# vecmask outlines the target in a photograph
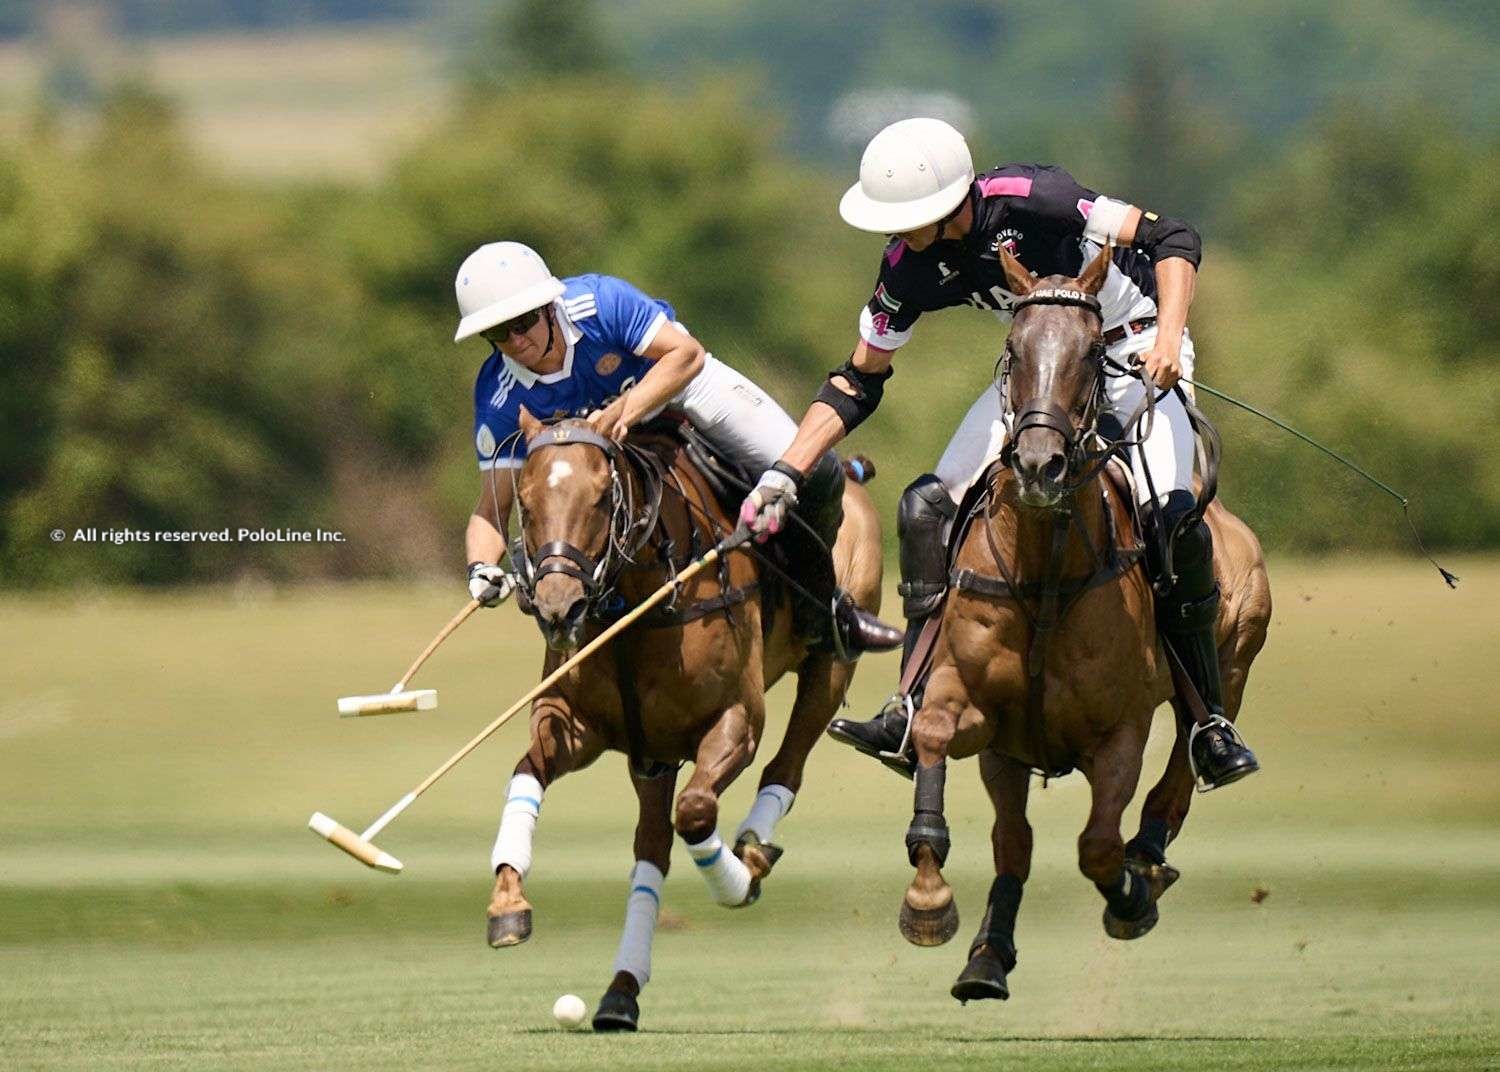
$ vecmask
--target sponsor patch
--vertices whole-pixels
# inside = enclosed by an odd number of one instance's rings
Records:
[[[483,424],[479,427],[476,437],[476,446],[479,454],[487,459],[494,456],[497,449],[497,442],[493,433],[487,425]]]
[[[892,313],[898,312],[901,307],[901,303],[889,295],[883,283],[880,283],[875,290],[874,297],[877,303]]]
[[[1022,232],[1013,228],[1007,228],[1002,230],[997,234],[993,247],[996,254],[1003,248],[1013,256],[1018,256],[1018,246],[1023,237]]]
[[[949,268],[945,262],[940,261],[938,267],[940,274],[939,285],[945,285],[960,277],[958,272]]]
[[[615,372],[620,366],[622,359],[618,353],[612,352],[607,352],[600,357],[595,365],[595,372],[601,376],[607,376]]]

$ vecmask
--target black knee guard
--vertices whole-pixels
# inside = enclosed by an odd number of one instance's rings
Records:
[[[909,861],[915,866],[918,845],[925,843],[931,847],[940,867],[945,864],[951,844],[948,827],[943,814],[946,761],[941,760],[929,767],[917,766],[914,779],[914,815],[905,837]]]
[[[947,543],[957,510],[944,483],[933,474],[924,474],[906,488],[898,506],[898,527],[901,579],[898,591],[903,598],[903,612],[908,619],[925,619],[938,608],[947,589]]]

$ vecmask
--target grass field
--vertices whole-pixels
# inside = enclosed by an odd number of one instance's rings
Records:
[[[1449,593],[1428,568],[1386,563],[1274,563],[1275,628],[1252,680],[1245,724],[1266,772],[1231,790],[1199,799],[1173,860],[1184,872],[1150,938],[1122,945],[1102,936],[1099,901],[1073,864],[1087,791],[1076,775],[1032,796],[1038,860],[1021,914],[1012,1001],[961,1007],[946,995],[980,914],[989,875],[986,813],[971,763],[949,777],[955,848],[949,870],[965,917],[959,940],[937,951],[907,947],[894,926],[907,871],[900,839],[911,806],[908,784],[828,743],[814,754],[807,788],[781,832],[788,851],[757,906],[734,914],[714,907],[679,850],[637,1037],[559,1033],[548,1014],[555,995],[577,991],[592,1005],[607,981],[622,912],[634,812],[619,756],[564,781],[547,797],[529,891],[538,911],[534,940],[496,952],[483,943],[488,851],[504,780],[520,748],[519,726],[506,728],[381,837],[408,869],[398,878],[364,870],[303,828],[315,808],[360,829],[534,678],[540,642],[512,608],[489,613],[459,632],[422,677],[443,694],[438,712],[354,722],[333,716],[335,696],[383,688],[463,597],[458,586],[0,599],[0,785],[0,1067],[11,1068],[789,1068],[1500,1069],[1500,733],[1489,675],[1500,630],[1500,562],[1458,562],[1465,586]],[[864,665],[853,700],[865,711],[891,687],[893,659]],[[753,776],[729,795],[727,827],[750,802]],[[789,701],[784,687],[772,696],[777,730]]]

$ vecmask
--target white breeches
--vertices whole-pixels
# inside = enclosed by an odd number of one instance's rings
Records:
[[[1145,475],[1148,468],[1159,500],[1174,490],[1192,490],[1196,446],[1192,426],[1180,399],[1173,392],[1157,402],[1152,428],[1141,447],[1131,452],[1139,499],[1144,503],[1150,496]],[[1005,445],[1004,407],[998,389],[992,385],[978,397],[958,426],[934,471],[956,503]],[[1108,408],[1121,422],[1129,418],[1144,396],[1143,382],[1130,376],[1107,376],[1104,383]],[[1149,351],[1155,339],[1155,327],[1121,340],[1109,349],[1109,356],[1122,365],[1131,356]],[[1195,357],[1192,340],[1185,331],[1181,353],[1183,376],[1193,378]]]
[[[797,425],[779,404],[747,377],[708,354],[703,370],[668,404],[679,411],[723,454],[744,466],[754,479],[780,458],[795,438]]]

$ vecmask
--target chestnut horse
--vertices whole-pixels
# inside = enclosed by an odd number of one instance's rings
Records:
[[[1110,937],[1129,939],[1146,934],[1157,921],[1157,899],[1179,875],[1153,845],[1165,846],[1181,829],[1194,791],[1183,728],[1192,716],[1175,688],[1155,626],[1153,592],[1132,535],[1131,509],[1101,476],[1106,450],[1091,451],[1101,399],[1104,349],[1097,295],[1108,274],[1108,247],[1077,278],[1034,279],[1007,251],[1001,250],[1009,289],[1020,298],[1007,347],[1006,414],[1026,414],[1012,438],[1010,463],[993,466],[986,496],[956,552],[951,590],[934,644],[932,671],[911,731],[918,764],[914,817],[907,835],[908,855],[917,870],[901,909],[901,931],[915,945],[938,945],[950,939],[959,925],[953,894],[941,871],[950,844],[942,807],[946,760],[979,754],[981,774],[995,811],[992,845],[996,874],[981,927],[952,993],[960,1000],[1009,997],[1006,975],[1015,965],[1014,924],[1032,855],[1032,833],[1025,814],[1031,772],[1058,774],[1077,767],[1090,783],[1093,807],[1078,841],[1078,866],[1105,896],[1104,926]],[[1259,543],[1247,526],[1216,501],[1205,512],[1217,547],[1215,570],[1223,595],[1217,624],[1226,718],[1237,717],[1250,664],[1263,645],[1270,614],[1269,588]],[[1141,834],[1127,847],[1121,837],[1121,818],[1136,790],[1153,713],[1168,698],[1178,713],[1179,736],[1165,772],[1143,805]],[[1052,432],[1065,439],[1069,464],[1061,500],[1029,506],[1013,464],[1028,436]]]
[[[523,942],[531,933],[531,908],[522,886],[542,790],[610,750],[628,753],[639,813],[625,927],[613,978],[593,1022],[597,1030],[636,1029],[639,991],[649,976],[651,940],[676,830],[717,902],[730,908],[750,904],[780,853],[771,836],[800,786],[806,758],[843,699],[855,667],[809,646],[793,632],[789,585],[778,585],[773,605],[766,605],[750,551],[739,549],[684,583],[665,613],[652,612],[533,703],[529,749],[515,768],[496,848],[496,880],[489,910],[489,942],[497,948]],[[548,641],[547,671],[604,623],[640,602],[735,527],[680,440],[638,433],[616,445],[577,419],[544,426],[523,409],[520,422],[528,454],[515,479],[523,535],[511,558],[521,566],[521,588]],[[878,610],[882,569],[878,519],[867,492],[851,479],[843,487],[843,523],[833,553],[838,582],[864,608]],[[758,798],[729,849],[719,840],[719,796],[754,759],[765,728],[764,691],[790,671],[797,674],[797,690],[785,737],[761,776]],[[690,761],[694,770],[674,802],[678,765]]]

